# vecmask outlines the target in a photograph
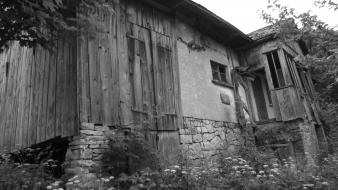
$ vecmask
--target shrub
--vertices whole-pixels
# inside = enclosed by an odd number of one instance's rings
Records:
[[[146,168],[150,168],[154,170],[158,169],[160,165],[158,155],[156,151],[149,142],[145,140],[144,134],[140,132],[134,131],[121,131],[123,132],[118,131],[117,133],[112,134],[109,138],[110,140],[109,151],[106,152],[103,157],[103,172],[117,176],[124,173],[132,174],[136,172]]]

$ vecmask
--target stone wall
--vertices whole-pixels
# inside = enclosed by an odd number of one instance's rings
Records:
[[[217,158],[218,153],[222,150],[230,154],[235,153],[237,149],[241,143],[241,134],[240,129],[238,124],[228,122],[218,121],[188,117],[184,117],[183,122],[183,128],[180,129],[180,144],[182,145],[183,153],[191,159],[196,160],[200,160]]]
[[[230,154],[235,153],[241,142],[241,133],[238,124],[234,123],[188,117],[184,117],[184,122],[183,127],[179,130],[180,140],[179,139],[184,154],[193,160],[203,160],[206,158],[211,158],[209,159],[217,158],[218,152],[222,150]],[[66,173],[77,174],[88,174],[100,172],[102,165],[102,159],[103,155],[109,148],[109,137],[116,133],[116,129],[112,127],[97,125],[90,123],[82,123],[80,129],[80,135],[69,139],[70,143],[67,152],[65,161],[66,167]]]
[[[84,174],[93,173],[99,171],[101,165],[103,154],[109,147],[109,141],[108,137],[114,133],[114,128],[106,126],[99,125],[95,125],[92,123],[82,123],[80,129],[80,135],[70,139],[69,147],[67,151],[66,156],[65,162],[67,166],[66,173],[80,174]]]

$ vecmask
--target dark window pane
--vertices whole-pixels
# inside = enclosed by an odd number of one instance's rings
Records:
[[[219,82],[223,83],[227,83],[228,81],[226,80],[230,77],[227,76],[227,66],[221,64],[213,61],[211,61],[211,66],[213,78],[213,80]]]
[[[280,85],[280,87],[284,87],[285,86],[285,82],[282,70],[280,61],[278,55],[277,51],[273,51],[275,52],[272,52],[275,65],[277,70],[277,74]]]
[[[271,75],[274,88],[279,88],[278,80],[277,78],[277,74],[275,69],[274,62],[272,57],[272,53],[268,53],[267,55],[268,63],[270,71],[270,73]]]
[[[221,73],[220,75],[221,77],[221,81],[225,83],[227,82],[225,73]]]
[[[219,72],[215,71],[212,72],[213,76],[213,80],[220,80],[219,76]]]

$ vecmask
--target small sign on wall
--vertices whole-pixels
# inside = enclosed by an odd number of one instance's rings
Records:
[[[220,94],[220,98],[222,103],[228,105],[232,104],[230,102],[230,98],[227,94],[221,93]]]

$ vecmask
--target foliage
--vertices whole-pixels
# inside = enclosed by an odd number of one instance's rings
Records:
[[[34,47],[38,45],[45,47],[51,47],[62,31],[62,35],[68,32],[77,32],[89,30],[91,26],[95,26],[95,22],[82,14],[84,14],[81,10],[88,8],[88,7],[95,8],[101,7],[105,0],[94,0],[96,1],[88,0],[2,0],[0,3],[0,51],[7,47],[10,41],[16,40],[20,42],[20,45],[25,46]]]
[[[138,133],[124,133],[119,135],[115,134],[111,136],[116,144],[110,151],[118,151],[119,154],[108,154],[111,161],[121,162],[121,159],[126,159],[127,155],[131,156],[137,164],[133,171],[129,170],[130,174],[120,173],[114,177],[112,174],[107,173],[85,174],[71,177],[65,176],[60,179],[53,178],[53,169],[56,165],[55,160],[48,160],[40,164],[18,163],[21,162],[35,162],[32,156],[37,154],[37,150],[28,149],[14,155],[2,155],[0,158],[0,189],[42,189],[61,190],[65,189],[74,190],[114,190],[184,190],[191,189],[202,190],[209,189],[216,190],[220,189],[243,190],[321,190],[333,190],[337,186],[338,170],[338,157],[335,155],[331,155],[323,160],[321,164],[317,169],[309,171],[297,166],[295,161],[291,158],[280,161],[273,158],[268,154],[261,152],[254,148],[243,147],[239,152],[238,156],[229,155],[226,151],[220,151],[217,161],[206,159],[200,162],[196,162],[192,165],[187,165],[185,161],[178,164],[164,168],[152,167],[159,160],[149,159],[153,155],[153,151],[150,145],[144,142],[144,138],[142,134]],[[151,160],[152,164],[148,162],[141,162],[141,158],[147,160]],[[115,164],[108,165],[115,167]]]
[[[104,154],[103,159],[104,165],[103,163],[104,172],[112,174],[115,176],[119,175],[121,173],[126,173],[131,174],[142,169],[147,168],[155,169],[159,168],[159,160],[158,155],[156,151],[149,142],[145,140],[145,136],[140,132],[127,131],[121,130],[123,131],[118,131],[110,136],[109,137],[110,141],[110,145],[109,150]]]
[[[309,11],[304,13],[296,13],[295,8],[290,8],[279,3],[278,0],[271,2],[270,0],[266,10],[261,11],[261,16],[267,23],[275,25],[279,27],[279,35],[284,41],[295,40],[302,40],[307,46],[309,53],[302,61],[310,70],[313,78],[316,90],[318,92],[317,99],[321,106],[323,119],[328,124],[337,124],[338,104],[338,33],[337,28],[332,28]],[[320,0],[314,1],[314,5],[320,8],[328,8],[335,11],[338,11],[338,3],[331,0]],[[273,13],[279,13],[275,17]]]
[[[145,169],[130,175],[123,174],[118,177],[109,176],[98,178],[91,178],[92,188],[86,188],[83,184],[88,183],[88,179],[81,176],[75,176],[65,182],[55,184],[54,182],[49,185],[50,189],[59,189],[60,187],[68,189],[97,189],[146,190],[180,190],[191,189],[202,190],[207,189],[258,190],[330,190],[336,189],[338,173],[337,166],[338,161],[336,156],[331,155],[328,159],[327,157],[320,168],[313,172],[309,172],[297,167],[293,159],[283,160],[281,162],[275,161],[269,164],[265,164],[257,168],[253,166],[246,160],[239,156],[225,157],[222,164],[218,163],[211,163],[198,166],[189,167],[184,165],[175,165],[163,170],[155,170]]]
[[[50,159],[42,163],[38,163],[36,155],[38,155],[38,150],[28,148],[21,151],[16,152],[16,153],[0,155],[0,189],[23,189],[32,190],[45,189],[46,186],[55,180],[54,175],[58,173],[59,165],[57,161]]]

